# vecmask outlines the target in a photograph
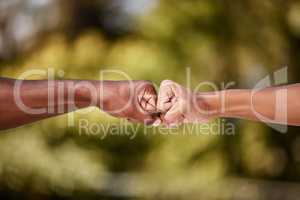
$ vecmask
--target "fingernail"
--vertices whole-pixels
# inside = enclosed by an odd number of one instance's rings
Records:
[[[156,127],[160,125],[161,124],[161,120],[159,119],[157,119],[152,125]]]

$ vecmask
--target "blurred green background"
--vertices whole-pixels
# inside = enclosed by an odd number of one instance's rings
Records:
[[[157,86],[163,79],[170,79],[186,85],[187,66],[190,70],[192,88],[202,81],[211,81],[221,88],[221,83],[236,83],[230,88],[252,88],[261,79],[284,66],[288,66],[288,83],[300,82],[300,1],[292,0],[243,0],[186,0],[182,1],[168,0],[88,0],[0,0],[0,76],[15,78],[28,69],[44,69],[53,68],[58,72],[63,69],[64,75],[56,78],[73,79],[99,79],[99,70],[121,70],[126,73],[133,79],[143,79],[152,80]],[[78,113],[65,115],[15,129],[4,131],[0,134],[0,199],[200,199],[297,199],[300,195],[300,136],[298,127],[289,127],[288,133],[282,134],[261,123],[237,120],[222,120],[221,123],[232,123],[235,127],[235,135],[221,134],[215,129],[208,133],[202,134],[195,131],[190,135],[184,135],[182,127],[171,134],[156,134],[157,128],[137,127],[139,131],[133,140],[127,135],[110,135],[103,139],[88,132],[79,135],[78,124],[80,119],[87,119],[91,123],[126,125],[127,122],[111,117],[96,109],[88,114]],[[74,117],[74,126],[67,126],[69,117]],[[106,79],[120,79],[118,76],[106,75]]]

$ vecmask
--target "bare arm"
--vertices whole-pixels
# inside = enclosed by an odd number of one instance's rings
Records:
[[[222,91],[217,94],[218,98],[213,98],[211,105],[211,108],[218,110],[218,116],[224,117],[248,119],[274,123],[294,125],[300,125],[300,84],[293,84],[284,86],[266,88],[258,91],[252,90],[228,90]]]
[[[162,116],[162,121],[169,125],[187,122],[207,122],[210,118],[217,117],[239,118],[266,122],[293,125],[300,125],[300,84],[296,84],[276,87],[271,87],[259,90],[228,90],[204,93],[196,93],[172,81],[166,80],[161,83],[161,85],[158,97],[158,108],[164,113]]]
[[[43,119],[59,115],[90,106],[97,106],[109,113],[117,117],[124,117],[134,121],[145,122],[149,123],[153,120],[151,115],[144,110],[149,110],[149,102],[155,105],[156,97],[155,91],[151,83],[147,81],[132,81],[132,88],[129,82],[125,81],[86,81],[72,80],[54,81],[40,80],[24,81],[4,78],[0,78],[0,130],[11,128]],[[153,98],[152,101],[148,101],[143,104],[145,98]],[[151,112],[152,107],[150,107]]]

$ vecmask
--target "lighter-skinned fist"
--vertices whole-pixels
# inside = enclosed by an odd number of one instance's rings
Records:
[[[187,89],[177,83],[170,80],[163,80],[160,86],[157,102],[157,108],[161,113],[161,123],[167,126],[177,126],[183,123],[205,123],[209,121],[213,116],[209,112],[209,104],[208,99],[205,98],[205,94],[202,98],[201,93],[195,93],[189,89]],[[159,124],[159,122],[156,123]]]

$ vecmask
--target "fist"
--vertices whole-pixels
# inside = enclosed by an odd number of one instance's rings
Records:
[[[158,97],[157,108],[161,113],[161,119],[162,123],[168,126],[175,126],[179,125],[183,123],[199,123],[208,122],[212,116],[209,112],[209,101],[205,97],[205,95],[202,96],[201,93],[195,93],[170,80],[166,80],[161,83]]]
[[[103,105],[100,105],[100,109],[101,108],[108,113],[116,117],[128,119],[130,121],[143,123],[149,125],[155,121],[157,117],[156,110],[157,96],[156,91],[153,85],[150,81],[113,81],[109,83],[106,83],[110,85],[103,87],[105,88],[109,88],[104,91],[108,97],[106,101],[103,102]]]

